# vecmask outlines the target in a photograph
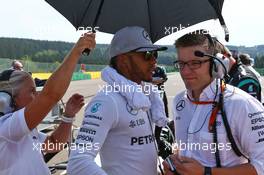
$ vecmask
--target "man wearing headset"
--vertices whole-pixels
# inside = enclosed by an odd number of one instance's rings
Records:
[[[264,108],[258,100],[241,90],[230,85],[227,85],[220,80],[224,75],[219,75],[219,71],[225,71],[222,66],[213,67],[218,64],[216,60],[202,54],[194,54],[198,52],[212,55],[216,54],[214,46],[211,41],[211,36],[203,30],[199,30],[185,35],[178,39],[175,44],[178,54],[178,59],[176,63],[186,87],[185,91],[178,94],[173,101],[173,112],[175,125],[176,143],[176,148],[178,153],[170,157],[172,161],[171,168],[168,163],[163,162],[166,175],[176,174],[170,170],[176,169],[179,174],[186,175],[232,175],[236,174],[259,175],[264,175],[264,137],[263,133],[264,123]],[[217,56],[224,62],[226,58]]]

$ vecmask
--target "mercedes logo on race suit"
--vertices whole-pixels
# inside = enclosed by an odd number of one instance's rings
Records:
[[[132,115],[137,115],[138,114],[138,110],[134,110],[127,102],[126,107],[127,111]]]
[[[176,110],[179,111],[183,110],[185,106],[185,102],[186,101],[182,100],[178,102],[176,106]]]
[[[100,109],[98,108],[102,105],[99,103],[94,104],[91,108],[91,112],[93,113],[95,113]]]

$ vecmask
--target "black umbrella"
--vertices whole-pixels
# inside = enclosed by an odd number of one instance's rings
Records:
[[[223,27],[224,23],[221,13],[224,0],[45,0],[74,25],[77,30],[90,29],[94,29],[96,28],[100,31],[113,34],[120,29],[127,26],[141,26],[147,30],[153,42],[155,42],[163,37],[179,30],[184,27],[188,27],[195,24],[211,19],[219,18]],[[225,28],[226,36],[228,33],[227,27]]]

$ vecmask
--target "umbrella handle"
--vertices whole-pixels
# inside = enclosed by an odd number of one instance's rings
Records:
[[[89,55],[91,50],[88,48],[87,48],[81,53],[84,55],[88,56]],[[92,32],[95,33],[96,33],[96,29],[95,31],[94,27],[92,27]]]
[[[81,53],[84,55],[88,56],[89,55],[91,50],[87,48]]]
[[[226,25],[222,25],[223,28],[225,33],[225,39],[227,43],[229,40],[229,31]]]

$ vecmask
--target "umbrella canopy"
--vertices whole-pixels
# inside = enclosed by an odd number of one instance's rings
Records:
[[[150,0],[46,0],[49,4],[62,14],[67,19],[68,19],[77,30],[97,27],[98,30],[104,32],[113,34],[120,29],[127,26],[141,26],[147,30],[153,42],[155,42],[165,36],[173,33],[179,30],[204,21],[218,18],[222,20],[221,24],[224,25],[224,22],[221,13],[224,0]]]

